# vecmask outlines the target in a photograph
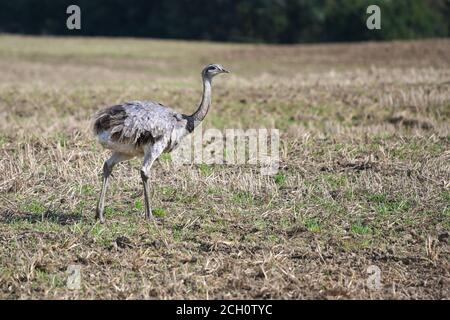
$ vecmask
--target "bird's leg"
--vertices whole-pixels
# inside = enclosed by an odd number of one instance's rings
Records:
[[[143,185],[144,192],[145,212],[145,216],[148,220],[153,218],[151,205],[149,197],[150,184],[149,179],[150,181],[150,170],[154,162],[160,155],[164,149],[164,145],[161,143],[156,143],[147,150],[144,157],[143,165],[140,171]]]
[[[103,167],[103,178],[102,187],[96,211],[96,219],[98,220],[102,223],[104,222],[104,218],[103,214],[104,210],[104,200],[106,192],[108,182],[112,169],[113,168],[108,165],[108,161],[105,161]]]
[[[141,171],[141,176],[143,185],[144,193],[145,212],[145,216],[148,220],[153,218],[151,205],[149,199],[149,185],[150,171],[148,167],[148,169],[142,168]]]
[[[107,188],[108,182],[114,166],[118,163],[125,160],[129,159],[129,156],[117,153],[114,153],[109,159],[104,162],[103,169],[103,180],[102,187],[99,200],[97,206],[96,213],[96,217],[102,224],[104,221],[104,201]]]
[[[144,193],[145,212],[145,216],[148,220],[153,218],[152,214],[152,210],[149,198],[149,189],[150,185],[149,181],[150,177],[150,169],[154,161],[150,153],[147,157],[147,155],[145,156],[143,165],[140,171],[143,185]]]

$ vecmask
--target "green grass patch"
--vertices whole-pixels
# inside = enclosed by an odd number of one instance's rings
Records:
[[[322,229],[322,225],[320,221],[318,219],[314,218],[307,218],[304,220],[304,224],[308,231],[313,232],[320,232]]]
[[[239,205],[242,206],[249,205],[253,204],[254,201],[253,196],[251,193],[243,191],[240,191],[233,193],[231,200],[233,204]]]
[[[274,179],[275,183],[279,186],[283,186],[285,184],[286,180],[286,175],[282,173],[277,173],[274,177]]]
[[[201,174],[202,175],[206,177],[211,175],[214,171],[214,170],[213,166],[206,164],[203,163],[199,165],[199,170]]]
[[[155,208],[152,210],[152,214],[156,217],[158,218],[162,218],[166,217],[167,213],[167,211],[165,209],[161,208]]]
[[[370,227],[360,222],[357,223],[353,224],[352,224],[351,228],[351,232],[355,234],[359,234],[362,235],[366,234],[370,234],[372,230],[371,229]]]

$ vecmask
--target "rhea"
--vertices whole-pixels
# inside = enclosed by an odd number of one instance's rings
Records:
[[[152,210],[149,197],[150,179],[150,170],[155,160],[159,158],[162,153],[174,150],[183,138],[192,132],[204,119],[211,105],[212,80],[217,74],[230,73],[219,64],[210,64],[202,70],[203,91],[201,101],[196,111],[190,115],[178,113],[159,103],[151,101],[135,101],[109,107],[100,111],[94,116],[93,125],[94,132],[99,142],[103,147],[112,151],[111,156],[103,164],[103,181],[100,195],[96,210],[96,219],[104,223],[104,202],[109,178],[115,165],[138,156],[143,158],[142,166],[140,172],[143,188],[145,211],[145,218],[152,219]]]

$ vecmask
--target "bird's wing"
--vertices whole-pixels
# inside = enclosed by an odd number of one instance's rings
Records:
[[[169,108],[158,103],[150,101],[135,101],[119,105],[110,107],[97,114],[94,124],[94,129],[97,134],[102,131],[109,131],[113,140],[126,140],[135,144],[144,144],[150,141],[154,141],[158,139],[162,136],[170,134],[180,115]]]

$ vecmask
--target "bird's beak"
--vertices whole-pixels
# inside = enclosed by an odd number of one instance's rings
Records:
[[[223,68],[222,67],[222,72],[225,73],[229,73],[231,72],[227,70]]]

